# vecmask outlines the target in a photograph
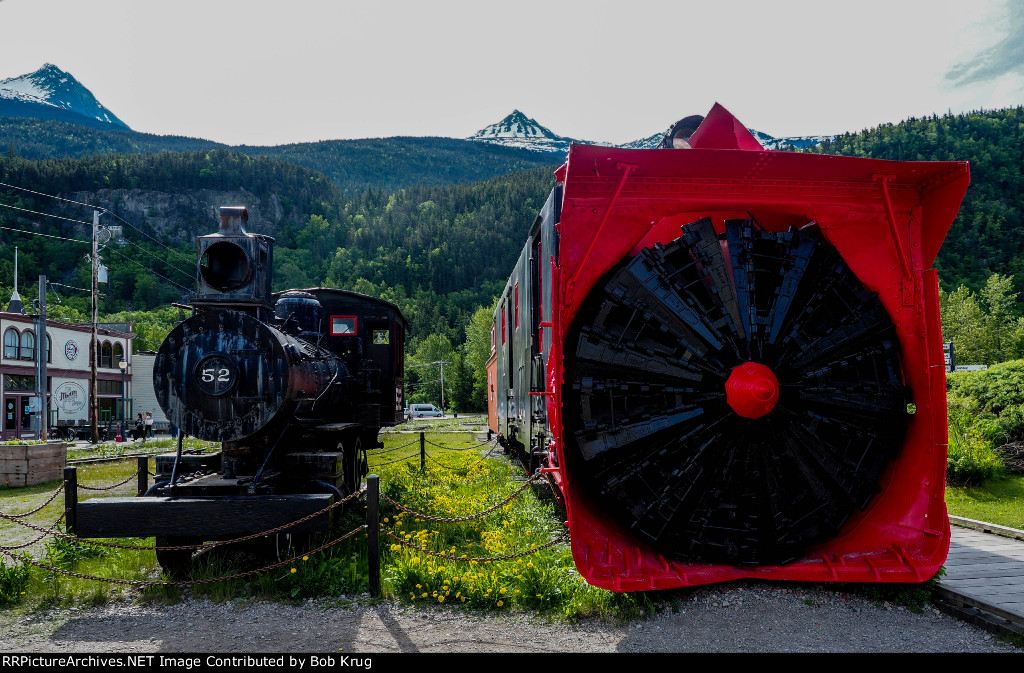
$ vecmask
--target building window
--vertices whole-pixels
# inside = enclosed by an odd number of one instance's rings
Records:
[[[14,328],[10,328],[5,332],[4,339],[4,358],[14,359],[18,359],[19,355],[19,345],[20,339],[18,331]]]
[[[21,334],[21,352],[20,356],[22,360],[26,360],[35,361],[35,348],[36,342],[34,332],[27,330]]]
[[[31,375],[20,375],[8,374],[4,376],[4,389],[8,391],[35,391],[35,376]]]
[[[124,357],[124,349],[120,342],[115,342],[113,346],[113,366],[119,368],[119,363]]]
[[[47,333],[45,343],[45,358],[47,363],[52,363],[52,342],[51,337]]]
[[[101,380],[97,380],[97,389],[100,395],[122,395],[122,381]]]
[[[113,367],[112,360],[112,348],[110,342],[103,342],[101,349],[101,356],[100,367],[109,368]]]

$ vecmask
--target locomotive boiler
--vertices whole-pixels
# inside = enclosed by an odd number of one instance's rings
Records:
[[[673,588],[747,577],[809,581],[923,582],[939,571],[949,549],[949,528],[943,496],[946,455],[945,381],[934,261],[970,181],[966,162],[903,162],[768,151],[727,111],[717,104],[690,139],[691,149],[625,150],[573,144],[500,299],[494,315],[494,357],[489,364],[492,428],[529,469],[545,473],[565,503],[576,566],[589,583],[617,591]]]
[[[80,503],[76,526],[80,537],[157,536],[157,547],[171,547],[244,536],[276,528],[313,514],[358,489],[367,470],[366,451],[377,446],[379,429],[403,422],[403,344],[407,323],[397,307],[385,301],[338,289],[318,288],[271,293],[273,238],[246,232],[247,212],[243,207],[221,207],[218,233],[198,238],[197,295],[192,301],[193,315],[174,327],[162,344],[154,361],[154,388],[159,405],[181,434],[220,443],[220,452],[191,455],[182,452],[158,457],[156,483],[145,498],[108,498]],[[327,530],[329,517],[318,516],[271,539],[275,548],[293,535]],[[177,573],[188,566],[190,550],[158,549],[157,556],[164,568]]]

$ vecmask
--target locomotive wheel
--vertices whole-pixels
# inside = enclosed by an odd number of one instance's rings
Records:
[[[341,447],[343,454],[343,494],[347,496],[356,491],[361,484],[361,461],[363,453],[363,448],[362,436],[354,434],[343,441]]]
[[[566,445],[575,470],[599,508],[667,555],[692,560],[754,565],[790,562],[811,545],[833,537],[856,510],[865,508],[878,489],[881,474],[902,444],[906,423],[906,396],[895,329],[877,295],[867,290],[814,226],[780,233],[761,230],[751,221],[728,220],[723,242],[707,218],[685,226],[681,238],[646,249],[612,270],[584,301],[567,338],[564,393]]]
[[[168,576],[175,580],[183,580],[188,578],[193,566],[193,556],[195,549],[165,549],[168,547],[198,544],[202,543],[201,539],[195,537],[179,536],[155,537],[156,556],[159,563]]]

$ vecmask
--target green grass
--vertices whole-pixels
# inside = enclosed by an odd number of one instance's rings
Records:
[[[423,522],[382,503],[382,526],[428,550],[459,556],[465,560],[443,559],[405,548],[382,536],[383,594],[412,603],[455,604],[470,610],[498,611],[519,610],[542,615],[575,618],[592,615],[627,617],[649,610],[649,599],[599,590],[586,584],[575,570],[567,544],[508,561],[473,561],[469,558],[509,555],[545,543],[561,534],[564,512],[559,511],[546,486],[526,489],[517,499],[485,518],[457,523]],[[453,433],[456,418],[416,424],[426,431],[428,461],[421,472],[417,433],[381,433],[387,451],[369,456],[371,472],[379,474],[384,492],[415,510],[442,517],[457,517],[479,512],[519,488],[523,478],[499,451],[486,458],[475,433]],[[362,595],[369,590],[366,532],[362,532],[318,554],[300,551],[283,567],[241,579],[194,585],[191,593],[217,601],[243,597],[297,600],[313,597]],[[5,603],[24,602],[45,606],[101,603],[127,591],[147,601],[176,602],[183,594],[177,587],[157,586],[140,591],[22,565],[7,557],[2,583]],[[35,559],[75,573],[128,580],[159,580],[160,572],[154,552],[103,548],[84,543],[54,540],[32,546]],[[189,578],[196,580],[230,576],[271,562],[242,555],[208,553],[197,560]],[[23,489],[0,489],[0,511],[15,514],[36,508],[59,487],[59,481]],[[79,483],[99,487],[124,480],[135,471],[135,461],[129,460],[80,466]],[[26,520],[49,527],[64,508],[63,494]],[[0,523],[0,540],[29,540],[37,534],[5,520]],[[360,527],[364,520],[361,506],[341,517],[336,528],[338,535]],[[134,494],[135,479],[113,491],[81,491],[80,498]],[[329,541],[328,535],[307,540],[306,551]],[[152,545],[151,539],[124,541],[136,545]],[[451,452],[435,445],[467,449]]]
[[[946,486],[946,501],[949,514],[1024,530],[1024,475],[1012,475],[1005,478],[988,480],[979,485],[962,487]]]
[[[385,536],[389,544],[383,549],[382,568],[385,594],[413,604],[462,606],[467,609],[489,611],[515,610],[574,619],[587,616],[626,617],[646,610],[643,596],[613,593],[587,585],[576,571],[567,543],[508,560],[473,560],[513,555],[547,543],[562,534],[564,517],[544,484],[527,489],[508,504],[482,518],[459,522],[426,521],[388,505],[382,506],[382,522],[385,530],[420,549],[414,549]],[[370,471],[380,471],[383,493],[412,510],[440,518],[456,518],[486,510],[520,488],[523,475],[503,457],[487,458],[480,455],[481,448],[464,451],[433,450],[424,470],[420,470],[418,456],[394,464],[389,453],[374,456]],[[427,433],[427,442],[457,448],[480,444],[473,435]],[[395,451],[396,457],[408,450]]]
[[[478,612],[517,612],[571,620],[589,616],[629,619],[661,610],[677,597],[663,592],[620,594],[595,588],[581,580],[566,543],[511,560],[475,561],[470,559],[515,554],[553,539],[562,532],[565,515],[544,484],[528,488],[507,505],[481,519],[459,522],[423,521],[382,502],[381,520],[384,529],[427,551],[413,550],[382,535],[383,594],[415,606],[451,606]],[[417,433],[382,433],[386,451],[370,453],[370,471],[380,475],[383,493],[408,507],[432,516],[454,518],[482,511],[518,489],[525,476],[496,449],[486,456],[476,433],[453,433],[440,421],[426,433],[428,457],[425,470],[420,469]],[[242,579],[196,585],[190,593],[216,601],[247,598],[291,601],[315,597],[353,597],[369,590],[365,532],[361,532],[321,553],[299,553],[284,567]],[[98,604],[120,594],[163,603],[181,600],[182,590],[172,587],[155,587],[141,591],[25,567],[7,558],[0,576],[0,602],[42,605]],[[152,551],[104,549],[77,543],[52,542],[44,549],[41,542],[33,547],[35,557],[78,573],[130,580],[159,580],[160,570]],[[1024,476],[1016,476],[971,487],[947,487],[949,513],[1024,529]],[[210,553],[195,564],[191,579],[224,577],[267,564],[268,560]],[[0,488],[0,511],[16,514],[37,507],[58,487],[59,481],[22,489]],[[117,462],[80,466],[79,483],[97,486],[122,481],[136,470],[134,459]],[[63,509],[63,495],[27,519],[38,525],[51,525]],[[0,521],[0,538],[8,545],[16,533],[25,541],[37,535],[7,521]],[[361,507],[342,516],[336,532],[346,533],[363,523]],[[81,498],[134,494],[135,479],[113,491],[81,492]],[[325,535],[309,540],[307,550],[330,540]],[[135,545],[152,544],[152,539],[126,541]],[[450,452],[433,445],[468,449]]]

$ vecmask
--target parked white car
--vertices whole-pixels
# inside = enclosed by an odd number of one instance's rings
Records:
[[[409,420],[426,417],[444,417],[444,412],[432,404],[412,404],[409,408],[408,416]]]

